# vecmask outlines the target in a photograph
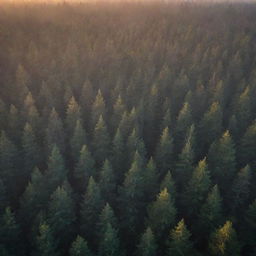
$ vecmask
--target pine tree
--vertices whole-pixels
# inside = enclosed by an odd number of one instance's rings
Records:
[[[75,216],[75,211],[73,202],[71,196],[64,187],[58,187],[54,193],[52,194],[51,199],[49,206],[48,221],[51,227],[52,233],[58,243],[60,249],[64,251],[64,250],[69,243],[73,237],[74,232]]]
[[[61,185],[66,178],[67,174],[67,170],[65,166],[64,160],[57,146],[55,144],[50,155],[48,162],[48,169],[46,174],[47,176],[47,182],[49,185],[48,192],[51,193],[59,186]]]
[[[147,201],[152,201],[158,190],[157,184],[158,178],[158,174],[156,168],[156,166],[152,157],[151,157],[146,166],[145,171],[144,178],[145,180],[144,191],[146,198]]]
[[[235,179],[232,186],[230,196],[230,200],[229,207],[232,211],[235,211],[243,208],[248,205],[250,197],[251,185],[251,170],[249,165],[246,165],[245,167],[240,170]]]
[[[255,156],[254,152],[256,151],[256,121],[254,121],[247,129],[245,133],[241,139],[241,144],[240,149],[238,152],[240,156],[240,163],[243,165],[250,164],[251,167],[254,168],[256,167],[256,163]]]
[[[24,192],[20,201],[20,219],[22,219],[22,222],[23,226],[29,226],[29,223],[34,220],[34,219],[39,212],[39,211],[43,209],[45,204],[47,201],[48,193],[46,190],[45,182],[45,178],[39,170],[38,168],[35,168],[32,173],[31,175],[31,179],[26,188]]]
[[[96,162],[98,165],[102,164],[104,160],[108,157],[110,149],[110,140],[106,125],[105,124],[105,123],[102,116],[101,115],[95,127],[94,134],[93,143],[94,155]]]
[[[181,152],[178,156],[178,160],[176,164],[175,171],[176,176],[178,185],[182,188],[186,185],[193,171],[194,153],[194,134],[193,129],[194,131],[193,124],[190,129],[190,134],[189,132],[188,137],[184,146]]]
[[[170,171],[169,170],[163,179],[160,185],[160,191],[164,190],[166,188],[169,194],[171,194],[173,198],[176,198],[176,188],[175,183],[173,179],[172,175]]]
[[[77,163],[79,159],[80,152],[82,148],[82,146],[86,144],[87,142],[87,138],[85,130],[82,125],[80,120],[77,120],[73,135],[72,136],[70,140],[71,155],[72,157],[73,163]]]
[[[117,232],[108,222],[106,230],[103,236],[103,238],[100,242],[99,247],[99,251],[98,255],[101,256],[120,256],[121,252],[120,245],[120,243]]]
[[[122,180],[123,176],[127,166],[127,158],[126,156],[124,140],[119,128],[118,128],[115,136],[113,140],[112,159],[113,166],[115,173],[118,185]]]
[[[123,185],[120,190],[121,211],[122,213],[121,215],[123,219],[121,220],[124,226],[128,228],[132,232],[134,232],[137,225],[140,221],[139,216],[142,209],[144,205],[143,197],[144,199],[144,178],[143,180],[144,172],[144,168],[142,159],[138,152],[136,152],[134,158],[132,165],[128,172],[126,173],[125,178]]]
[[[211,255],[222,256],[227,256],[232,255],[236,256],[240,255],[240,247],[239,242],[237,239],[236,231],[234,229],[232,225],[232,222],[228,221],[224,224],[224,225],[215,231],[211,236],[210,242],[209,244],[209,248]]]
[[[111,123],[114,130],[116,130],[116,129],[118,126],[122,118],[122,116],[125,110],[125,107],[123,101],[121,97],[121,95],[119,95],[113,107],[113,114],[112,121]]]
[[[214,182],[219,185],[221,191],[222,193],[224,189],[230,182],[233,178],[235,174],[236,170],[236,157],[235,146],[233,141],[228,131],[226,131],[220,139],[216,142],[212,144],[209,150],[208,157],[209,167],[211,171],[213,178]]]
[[[220,195],[219,190],[217,185],[215,185],[209,193],[207,198],[200,211],[199,218],[199,226],[201,231],[207,235],[213,231],[221,224],[223,219],[222,206],[222,199]]]
[[[172,226],[175,222],[177,211],[174,204],[174,200],[167,190],[167,188],[164,188],[159,194],[154,202],[149,206],[148,211],[149,225],[152,229],[156,235],[160,236]]]
[[[189,182],[185,195],[185,200],[184,205],[187,210],[186,213],[190,216],[197,213],[200,206],[204,200],[207,195],[209,188],[211,184],[210,175],[206,161],[205,157],[203,160],[199,161],[198,165],[197,166],[193,172],[191,180]]]
[[[143,233],[141,237],[140,242],[137,248],[137,255],[140,256],[156,256],[157,254],[157,246],[154,235],[150,227],[148,227],[144,233]]]
[[[105,206],[103,209],[100,214],[99,218],[99,222],[97,223],[97,227],[99,240],[101,240],[104,233],[106,232],[107,228],[107,224],[111,224],[111,226],[117,230],[118,225],[117,225],[118,223],[113,210],[109,204],[107,202]]]
[[[81,205],[81,210],[80,214],[81,218],[80,220],[82,233],[85,235],[88,241],[92,241],[92,233],[93,235],[95,231],[94,229],[96,222],[97,224],[98,217],[102,209],[104,204],[98,184],[94,181],[93,177],[90,177],[86,192]]]
[[[96,127],[95,126],[100,118],[101,117],[105,119],[106,111],[106,107],[104,99],[102,95],[101,90],[98,90],[98,92],[92,107],[92,127]]]
[[[65,135],[64,131],[63,124],[58,114],[55,109],[53,109],[49,117],[48,124],[48,126],[46,130],[46,140],[47,152],[51,152],[55,144],[58,147],[62,154],[65,152]]]
[[[187,133],[188,130],[192,123],[192,116],[190,106],[186,101],[179,113],[177,120],[176,126],[175,139],[176,151],[179,152],[182,147],[184,143],[184,138]]]
[[[39,229],[39,234],[37,238],[36,255],[39,256],[57,256],[60,254],[58,253],[57,252],[57,247],[50,228],[46,223],[41,223]]]
[[[77,121],[81,119],[81,112],[80,107],[73,96],[72,96],[70,100],[69,101],[67,108],[66,115],[66,123],[68,134],[71,135],[73,134],[77,124]]]
[[[206,112],[205,113],[200,124],[200,131],[199,135],[203,139],[198,142],[201,142],[201,152],[204,152],[211,143],[220,136],[222,129],[222,111],[218,102],[214,102],[210,107],[210,109]]]
[[[82,237],[78,235],[75,240],[72,244],[70,250],[70,256],[92,256],[92,254],[88,247],[87,243]]]
[[[19,177],[17,167],[18,162],[19,164],[19,157],[18,152],[16,147],[9,139],[6,135],[2,130],[0,137],[0,178],[1,178],[6,189],[6,192],[9,200],[13,201],[16,197],[17,200],[16,194],[18,191],[17,186],[21,185],[18,183],[19,179],[18,179]],[[12,181],[14,180],[18,180],[16,184]]]
[[[110,203],[114,201],[114,197],[116,189],[116,182],[114,173],[111,165],[109,161],[106,159],[104,162],[102,169],[100,173],[99,185],[101,190],[101,193],[106,202],[110,202]]]
[[[79,160],[74,170],[74,176],[76,180],[77,188],[80,192],[85,191],[90,175],[91,176],[95,174],[95,162],[91,154],[86,145],[84,145],[81,150]]]
[[[29,174],[30,174],[34,167],[39,166],[40,162],[40,157],[41,155],[40,148],[37,141],[33,130],[30,124],[26,123],[23,133],[22,141],[23,155],[25,171],[23,174],[25,176],[22,178],[28,178]]]
[[[20,230],[15,218],[14,214],[9,207],[7,207],[0,220],[1,227],[0,232],[0,244],[2,244],[10,254],[10,255],[14,255],[18,250],[22,256],[22,251],[20,251],[21,247],[20,246]]]
[[[173,256],[190,255],[194,255],[194,251],[192,242],[190,240],[191,235],[185,224],[184,220],[182,219],[172,231],[171,229],[170,235],[170,239],[168,242],[167,256]]]
[[[172,159],[173,161],[173,140],[170,135],[169,133],[169,129],[167,126],[163,131],[158,145],[156,151],[155,157],[158,168],[159,168],[160,176],[161,177],[169,170],[170,170],[173,164]]]

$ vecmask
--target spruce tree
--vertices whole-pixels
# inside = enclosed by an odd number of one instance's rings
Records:
[[[88,247],[87,242],[82,237],[78,235],[75,240],[72,244],[69,253],[70,251],[70,256],[92,256],[92,254]]]
[[[76,101],[74,97],[75,96],[72,96],[69,101],[67,108],[66,115],[66,125],[69,136],[73,134],[77,124],[77,121],[81,119],[81,112],[80,107]]]
[[[177,211],[174,204],[174,198],[169,193],[165,187],[159,194],[154,202],[149,206],[148,211],[148,221],[149,225],[157,236],[160,236],[172,226],[175,222]]]
[[[58,243],[60,249],[63,251],[66,249],[67,244],[69,244],[73,238],[74,230],[75,218],[76,220],[74,205],[73,201],[70,194],[68,192],[64,187],[58,187],[51,197],[51,200],[49,204],[48,222],[51,227],[52,233],[55,239]]]
[[[240,246],[235,229],[234,229],[231,221],[227,221],[223,226],[218,229],[213,233],[212,233],[209,244],[209,250],[211,255],[215,256],[231,256],[229,255],[239,256],[240,254]]]
[[[55,145],[58,147],[62,154],[65,152],[65,135],[62,121],[59,116],[55,109],[52,109],[52,111],[50,114],[48,122],[48,126],[46,129],[46,140],[47,152],[50,153]]]
[[[103,234],[103,238],[100,242],[99,247],[99,251],[98,255],[101,256],[120,256],[121,252],[120,245],[120,243],[117,231],[112,227],[110,223],[108,223],[107,226],[105,233]]]
[[[77,163],[79,159],[80,152],[82,148],[82,146],[86,144],[87,142],[87,138],[85,130],[82,125],[81,121],[77,119],[76,124],[76,125],[74,129],[74,132],[70,140],[71,158],[72,156],[73,163]]]
[[[37,242],[35,255],[40,256],[58,256],[59,254],[57,251],[57,245],[53,237],[51,229],[48,224],[44,223],[41,223],[39,227],[39,234],[37,238]]]
[[[158,168],[159,168],[160,176],[161,177],[169,170],[170,170],[173,164],[172,159],[173,161],[173,140],[170,135],[168,126],[163,131],[156,150],[155,157]]]
[[[169,194],[170,193],[174,199],[175,197],[176,199],[176,186],[171,173],[172,172],[168,171],[164,178],[162,180],[160,186],[160,191],[161,191],[166,188]]]
[[[156,243],[154,235],[150,227],[148,227],[144,233],[143,233],[141,237],[140,242],[137,248],[137,255],[140,256],[156,256],[157,254],[157,243]]]
[[[93,142],[94,156],[97,164],[99,165],[103,163],[103,162],[108,156],[110,152],[110,139],[105,122],[104,121],[102,115],[100,115],[99,119],[95,127],[94,134]]]
[[[170,233],[170,237],[167,243],[168,248],[167,249],[167,256],[173,256],[190,255],[194,255],[194,251],[192,242],[190,241],[191,235],[185,224],[184,219],[182,219],[177,225],[174,229],[172,229]]]
[[[79,160],[74,170],[74,176],[75,178],[78,191],[82,192],[86,190],[87,184],[90,176],[94,175],[95,173],[95,162],[91,154],[86,145],[83,145],[82,150],[81,148]]]
[[[101,90],[98,90],[98,92],[96,96],[95,100],[92,107],[92,127],[96,127],[95,126],[100,118],[101,117],[105,119],[106,112],[106,108],[105,101],[101,92]]]
[[[103,164],[102,169],[100,173],[99,185],[100,187],[101,193],[105,201],[110,202],[110,203],[114,201],[114,197],[116,189],[116,182],[114,173],[111,165],[109,161],[106,159]]]
[[[99,215],[104,205],[104,202],[101,195],[100,189],[98,185],[94,180],[93,177],[90,177],[86,192],[85,194],[81,205],[80,218],[81,231],[87,239],[88,241],[92,241],[93,235],[94,233],[95,235],[95,230],[94,228],[96,223],[97,223]]]
[[[235,146],[233,141],[228,131],[226,131],[220,139],[212,144],[209,150],[208,157],[209,167],[215,183],[219,185],[220,189],[222,193],[224,189],[230,182],[234,177],[236,170],[236,157]]]
[[[184,205],[186,209],[186,215],[187,213],[189,217],[190,216],[197,213],[200,206],[204,200],[207,195],[209,188],[211,184],[210,175],[206,161],[205,157],[203,160],[199,161],[198,165],[197,166],[193,172],[192,177],[189,182],[185,193],[185,200]]]

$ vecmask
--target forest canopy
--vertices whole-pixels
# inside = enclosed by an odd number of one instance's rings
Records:
[[[256,61],[256,4],[197,4],[193,3],[169,4],[155,2],[146,4],[139,3],[49,4],[5,4],[0,7],[0,247],[0,256],[182,256],[223,256],[256,255]]]

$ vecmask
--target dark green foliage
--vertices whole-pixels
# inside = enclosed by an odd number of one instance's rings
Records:
[[[74,176],[76,180],[76,189],[80,190],[81,191],[85,191],[90,176],[94,175],[95,171],[95,162],[93,158],[86,145],[84,145],[81,150],[80,153],[80,157],[78,162],[74,170]]]
[[[38,256],[57,256],[60,254],[58,253],[57,252],[57,244],[56,244],[52,234],[52,232],[48,224],[44,223],[41,223],[39,229],[39,234],[37,238],[37,243],[35,255]]]
[[[98,219],[98,217],[104,205],[104,202],[101,195],[100,189],[98,185],[94,180],[93,177],[90,177],[86,192],[81,205],[80,220],[81,226],[81,230],[85,237],[90,237],[90,241],[92,238],[92,234],[93,234],[95,230],[94,229],[96,223]]]
[[[228,221],[224,224],[224,225],[215,231],[211,236],[209,247],[210,253],[211,255],[218,256],[240,255],[240,247],[239,243],[237,239],[236,231],[234,229],[232,225],[232,222]]]
[[[157,254],[157,246],[154,235],[149,226],[145,231],[142,236],[137,250],[138,250],[137,255],[140,256],[156,256]]]
[[[161,236],[162,235],[164,231],[168,230],[175,222],[176,216],[177,211],[174,204],[174,200],[167,190],[167,188],[164,188],[159,194],[157,197],[156,201],[155,201],[150,205],[148,209],[149,225],[157,236]]]
[[[190,240],[191,235],[184,222],[183,218],[177,225],[170,233],[170,237],[167,243],[168,247],[166,255],[171,256],[191,255],[194,255],[194,251],[192,242]]]
[[[87,243],[82,237],[78,235],[76,239],[72,244],[72,245],[70,249],[70,256],[92,256],[92,254],[89,249]]]

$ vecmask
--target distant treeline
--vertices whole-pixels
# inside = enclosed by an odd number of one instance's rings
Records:
[[[256,42],[256,4],[218,4],[214,5],[184,4],[133,4],[129,3],[111,4],[73,4],[56,5],[37,4],[25,5],[0,5],[0,256],[169,256],[223,256],[256,255]]]

